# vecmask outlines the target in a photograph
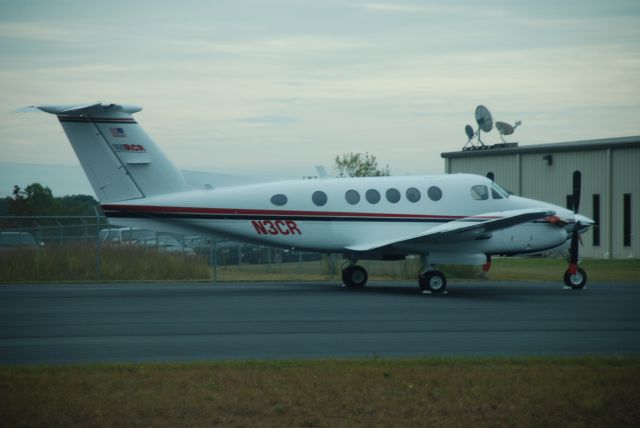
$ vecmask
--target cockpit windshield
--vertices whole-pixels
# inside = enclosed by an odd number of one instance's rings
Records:
[[[512,194],[513,193],[504,189],[494,182],[491,186],[492,194],[493,198],[495,199],[508,198],[510,194]]]

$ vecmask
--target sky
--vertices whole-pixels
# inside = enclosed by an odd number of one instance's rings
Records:
[[[443,152],[459,150],[467,141],[463,126],[475,125],[474,110],[479,103],[488,106],[495,120],[523,123],[509,139],[523,145],[640,135],[640,4],[637,0],[579,1],[370,1],[362,0],[180,1],[0,1],[0,197],[9,194],[14,183],[26,187],[33,175],[57,194],[86,192],[88,185],[57,120],[50,115],[12,112],[23,106],[37,104],[76,104],[100,101],[141,105],[145,109],[135,117],[180,169],[286,177],[315,175],[314,166],[321,164],[330,169],[336,155],[349,152],[370,152],[395,175],[444,173]],[[501,142],[495,130],[483,137],[485,144]]]

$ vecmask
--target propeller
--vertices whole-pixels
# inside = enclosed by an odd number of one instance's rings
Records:
[[[579,251],[579,244],[580,238],[578,230],[580,226],[580,222],[576,219],[574,223],[574,226],[571,237],[570,252],[570,260],[569,270],[571,274],[575,274],[577,270],[578,257]],[[580,171],[573,171],[573,201],[574,219],[576,214],[578,214],[580,202],[581,190],[581,175]]]
[[[573,203],[574,213],[577,214],[579,210],[580,199],[581,193],[581,175],[580,171],[574,171],[573,176]]]

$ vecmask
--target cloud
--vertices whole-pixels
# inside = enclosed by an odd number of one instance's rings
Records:
[[[62,2],[45,10],[33,5],[20,18],[31,16],[34,22],[12,23],[9,16],[0,18],[0,120],[2,161],[67,162],[75,157],[58,123],[45,115],[41,118],[2,115],[25,104],[106,101],[140,104],[146,109],[136,117],[178,165],[194,168],[258,168],[268,159],[273,168],[313,165],[344,151],[370,151],[391,165],[393,170],[440,171],[443,164],[438,152],[458,149],[466,141],[462,127],[472,122],[475,105],[486,104],[500,121],[525,121],[517,136],[523,144],[640,133],[637,119],[640,108],[640,29],[637,13],[622,15],[604,4],[595,10],[552,4],[491,3],[482,11],[470,1],[434,4],[420,1],[362,0],[309,4],[287,1],[264,4],[258,1],[242,6],[234,2],[216,2],[213,9],[195,7],[188,0],[177,17],[175,9],[149,2],[140,2],[120,18],[106,21],[100,15],[104,7],[90,2]],[[289,152],[290,156],[273,158],[274,147]],[[224,158],[215,154],[224,147]]]
[[[338,37],[307,35],[309,36],[294,36],[265,38],[233,42],[220,42],[210,38],[191,38],[167,40],[162,45],[167,48],[183,53],[187,53],[201,55],[205,53],[216,53],[248,57],[287,57],[293,59],[293,57],[336,52],[344,52],[363,48],[366,44],[362,42]]]
[[[420,12],[425,11],[427,7],[423,6],[419,6],[406,4],[392,3],[370,3],[364,4],[361,7],[368,10],[382,12],[398,12],[403,13]]]
[[[17,39],[36,41],[59,42],[71,42],[78,39],[77,31],[66,28],[62,28],[48,24],[33,22],[0,22],[0,38]]]
[[[449,6],[400,3],[367,3],[359,6],[363,9],[374,12],[385,13],[410,14],[417,13],[439,15],[456,15],[473,16],[481,18],[504,18],[510,14],[504,9],[494,9],[486,7],[482,8],[472,7],[475,5],[467,6]]]
[[[285,126],[293,124],[301,121],[297,118],[289,116],[273,115],[263,115],[261,116],[257,116],[242,118],[237,121],[242,122],[256,124],[272,125],[277,126]]]

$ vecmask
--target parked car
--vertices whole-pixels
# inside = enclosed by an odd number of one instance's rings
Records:
[[[34,236],[27,232],[11,231],[4,231],[0,233],[0,249],[5,250],[15,249],[20,248],[38,248],[44,246],[44,243],[37,241]]]
[[[302,252],[298,250],[290,249],[278,249],[275,255],[275,260],[277,263],[286,262],[309,261],[316,261],[322,259],[322,254],[315,252]]]
[[[165,252],[176,253],[181,253],[188,256],[195,256],[196,252],[193,248],[184,245],[175,238],[171,236],[158,236],[153,238],[137,240],[132,242],[133,245]]]
[[[157,234],[155,231],[137,228],[111,228],[107,229],[100,230],[100,240],[109,244],[125,244],[146,239],[155,238]]]

